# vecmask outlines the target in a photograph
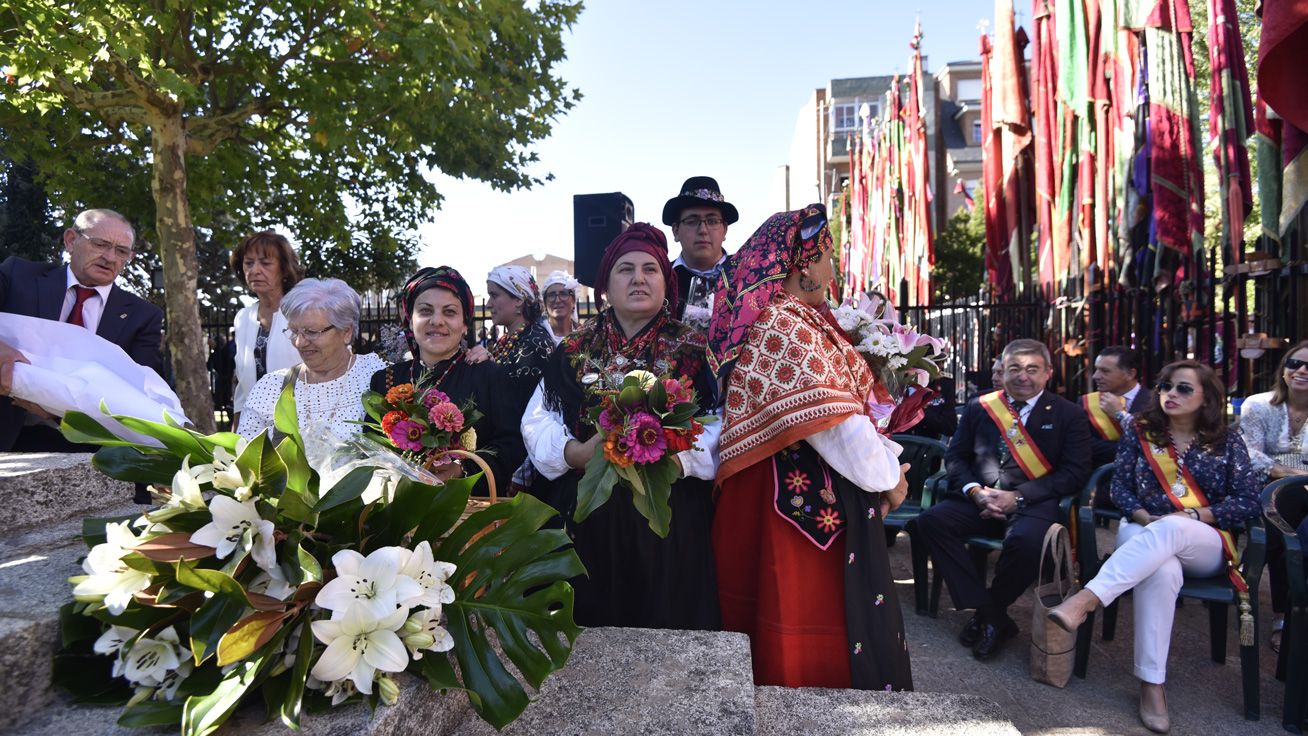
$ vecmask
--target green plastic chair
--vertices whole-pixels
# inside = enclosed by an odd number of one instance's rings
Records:
[[[904,434],[895,434],[892,439],[903,447],[899,462],[911,464],[907,472],[908,494],[903,504],[897,509],[889,513],[883,520],[886,531],[887,546],[893,545],[899,532],[934,502],[936,480],[944,475],[942,467],[946,444],[940,440]]]

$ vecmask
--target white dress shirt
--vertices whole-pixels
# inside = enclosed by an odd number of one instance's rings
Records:
[[[112,287],[112,283],[100,286],[86,287],[95,289],[96,294],[87,298],[82,307],[82,319],[84,327],[93,333],[97,333],[99,322]],[[65,265],[66,279],[66,292],[58,321],[67,322],[76,301],[76,295],[75,286],[85,286],[78,281],[68,265]]]

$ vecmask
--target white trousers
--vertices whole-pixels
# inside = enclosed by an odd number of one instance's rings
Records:
[[[1099,572],[1085,587],[1093,592],[1106,607],[1128,590],[1134,590],[1134,674],[1145,683],[1164,684],[1176,601],[1185,575],[1201,577],[1215,575],[1224,568],[1224,558],[1220,536],[1214,527],[1188,518],[1168,516],[1145,526],[1123,520],[1119,527],[1116,549],[1104,563]]]

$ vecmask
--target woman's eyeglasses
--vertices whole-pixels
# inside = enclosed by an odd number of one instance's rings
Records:
[[[1195,393],[1196,389],[1192,384],[1182,382],[1175,384],[1169,381],[1161,381],[1156,385],[1156,389],[1159,394],[1166,394],[1174,390],[1181,396],[1189,396]]]
[[[329,326],[319,329],[301,328],[285,328],[283,332],[289,340],[293,341],[301,337],[311,342],[316,342],[324,335],[334,329],[336,326]]]
[[[1308,361],[1291,358],[1289,358],[1285,361],[1284,370],[1289,371],[1296,371],[1308,365]]]
[[[545,301],[563,301],[574,298],[575,296],[574,292],[570,291],[554,291],[552,292],[547,292],[545,296]]]

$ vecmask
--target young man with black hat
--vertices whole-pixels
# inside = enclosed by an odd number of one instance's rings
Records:
[[[728,227],[740,218],[736,208],[725,200],[716,181],[711,177],[697,176],[686,180],[679,195],[664,204],[662,223],[672,228],[673,237],[681,245],[681,253],[673,264],[678,277],[679,306],[676,318],[706,330],[712,312],[713,298],[719,276],[729,257],[722,250]]]

